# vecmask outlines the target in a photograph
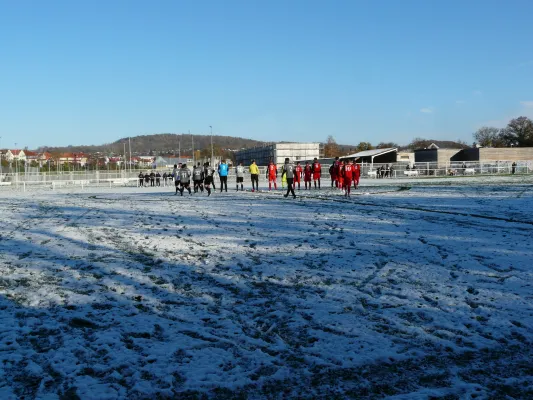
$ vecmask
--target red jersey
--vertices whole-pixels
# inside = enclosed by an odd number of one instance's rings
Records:
[[[269,177],[274,178],[277,176],[277,169],[276,165],[272,164],[271,163],[268,167],[268,171]]]
[[[353,179],[354,171],[354,166],[350,164],[348,164],[344,166],[343,171],[343,176],[345,180],[350,181]]]
[[[306,165],[304,168],[304,177],[306,180],[310,180],[311,179],[312,171],[312,167],[310,165]]]
[[[353,165],[354,169],[354,180],[355,180],[359,181],[360,175],[360,166],[357,164],[355,164]]]
[[[321,173],[321,164],[317,162],[314,162],[312,168],[314,178],[317,179],[320,177]]]
[[[294,177],[296,182],[300,181],[301,175],[302,177],[303,168],[301,166],[297,165],[295,168],[295,175]]]

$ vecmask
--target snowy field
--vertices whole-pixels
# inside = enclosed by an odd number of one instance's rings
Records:
[[[180,197],[163,188],[109,188],[17,191],[0,189],[0,399],[78,399],[264,398],[515,399],[533,398],[533,180],[529,177],[479,177],[413,180],[368,180],[347,200],[335,190],[299,191],[297,200],[283,198],[280,192],[206,194]]]

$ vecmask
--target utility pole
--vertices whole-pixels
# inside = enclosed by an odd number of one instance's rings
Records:
[[[212,155],[214,154],[213,151],[213,133],[212,126],[208,126],[210,127],[211,135],[211,161],[210,165],[213,166],[214,161],[213,160],[214,156]]]
[[[124,173],[126,173],[126,158],[127,160],[126,151],[125,142],[123,143],[124,151]]]

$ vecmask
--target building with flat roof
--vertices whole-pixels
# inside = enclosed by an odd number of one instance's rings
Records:
[[[430,148],[420,149],[414,151],[414,157],[416,163],[423,163],[421,162],[430,163],[435,163],[439,166],[446,166],[455,155],[462,151],[459,149],[452,149]]]
[[[385,148],[381,149],[376,149],[363,151],[356,153],[340,157],[341,160],[356,159],[357,164],[358,163],[381,164],[394,163],[397,161],[397,148]]]
[[[250,165],[253,159],[255,160],[257,165],[267,166],[271,160],[277,165],[283,165],[285,161],[285,158],[289,158],[291,162],[295,162],[303,160],[307,160],[320,157],[321,147],[320,143],[275,143],[268,145],[240,150],[235,153],[236,162],[238,163],[242,162],[246,165]]]
[[[533,160],[533,147],[513,147],[511,148],[470,148],[461,150],[451,158],[451,161],[477,161],[481,162],[492,161],[529,161]]]

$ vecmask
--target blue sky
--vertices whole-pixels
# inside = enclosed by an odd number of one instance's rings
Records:
[[[516,0],[422,1],[330,1],[296,0],[134,1],[56,1],[0,0],[0,147],[54,145],[100,144],[139,134],[174,132],[208,133],[211,124],[215,133],[264,140],[325,141],[330,134],[340,143],[355,144],[361,141],[407,143],[414,137],[472,141],[472,132],[482,125],[504,126],[510,118],[521,115],[533,116],[533,2]]]

